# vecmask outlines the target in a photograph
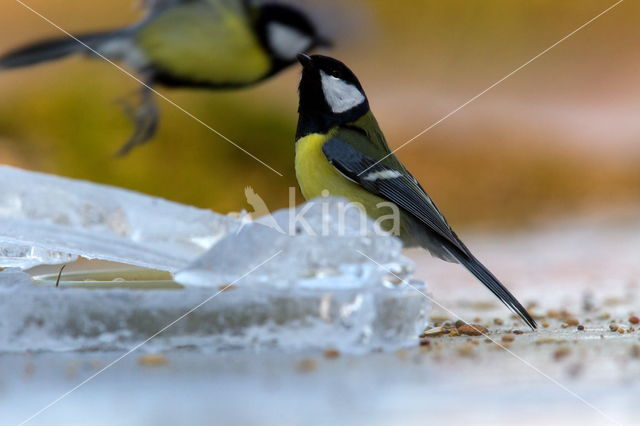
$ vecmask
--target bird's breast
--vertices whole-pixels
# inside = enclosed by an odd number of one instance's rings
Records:
[[[377,196],[366,191],[359,185],[343,176],[327,159],[322,150],[322,146],[333,136],[331,132],[327,134],[312,134],[299,139],[296,144],[295,168],[297,179],[302,193],[306,200],[328,195],[342,197],[351,201],[361,203],[366,209],[369,216],[376,217],[379,209],[375,206],[384,200]]]
[[[268,53],[260,44],[256,34],[243,17],[225,10],[217,10],[205,4],[193,2],[171,9],[152,20],[137,34],[137,42],[140,48],[153,65],[176,80],[191,81],[216,85],[242,85],[254,83],[266,77],[271,69],[271,59]]]

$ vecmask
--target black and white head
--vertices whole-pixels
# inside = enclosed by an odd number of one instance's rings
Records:
[[[330,47],[331,43],[319,35],[311,19],[301,11],[288,5],[268,3],[260,6],[258,14],[257,29],[260,38],[265,48],[269,50],[276,61],[284,65],[295,62],[297,55],[307,52],[317,47]]]
[[[300,101],[299,108],[300,120],[298,132],[306,134],[313,132],[325,133],[334,126],[349,123],[355,121],[369,111],[369,103],[363,88],[356,76],[346,65],[336,59],[325,56],[317,55],[309,56],[302,54],[297,57],[303,67],[302,77],[299,88]]]

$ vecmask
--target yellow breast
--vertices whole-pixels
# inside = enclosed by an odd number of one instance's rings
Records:
[[[187,80],[217,84],[244,84],[254,82],[262,78],[269,72],[271,65],[270,57],[260,44],[257,37],[244,18],[232,11],[221,8],[214,8],[206,3],[193,3],[170,9],[156,18],[140,31],[137,40],[146,57],[155,65],[174,76]]]
[[[295,166],[297,179],[303,195],[307,200],[325,195],[324,191],[328,191],[329,195],[343,197],[351,201],[360,203],[366,208],[368,215],[375,218],[380,216],[383,212],[375,206],[384,200],[370,193],[346,178],[335,169],[327,159],[322,151],[323,144],[332,137],[331,133],[326,135],[318,134],[312,134],[298,140],[296,147]],[[384,214],[389,214],[387,210]]]

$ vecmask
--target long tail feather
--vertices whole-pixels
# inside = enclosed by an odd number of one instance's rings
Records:
[[[533,329],[537,328],[536,322],[528,312],[500,281],[480,262],[476,258],[469,254],[455,253],[454,254],[460,264],[464,266],[479,280],[512,311],[520,316],[527,325]]]
[[[81,35],[77,37],[82,43],[72,38],[67,37],[44,40],[12,51],[0,57],[0,69],[10,69],[28,66],[63,58],[70,55],[87,51],[86,45],[92,48],[98,48],[103,43],[120,34],[119,30],[106,32]]]

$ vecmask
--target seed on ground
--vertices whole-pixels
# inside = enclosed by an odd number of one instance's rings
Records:
[[[457,328],[457,331],[461,334],[473,336],[477,336],[485,334],[489,333],[488,332],[488,330],[484,327],[480,325],[476,324],[465,324]]]

